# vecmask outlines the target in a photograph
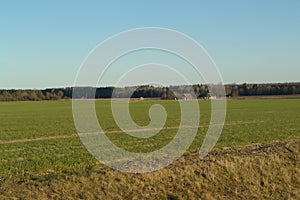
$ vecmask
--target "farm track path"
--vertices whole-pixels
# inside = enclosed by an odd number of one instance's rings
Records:
[[[0,140],[0,144],[18,143],[26,142],[39,141],[51,140],[56,139],[62,139],[74,137],[74,135],[60,135],[56,136],[43,137],[37,138],[27,138],[23,139],[9,140]]]
[[[44,137],[34,138],[15,139],[13,140],[0,140],[0,145],[3,144],[22,143],[27,142],[42,141],[60,139],[64,139],[76,137],[78,136],[77,134],[73,134],[71,135],[61,135]],[[180,128],[179,126],[175,126],[171,127],[155,128],[142,129],[122,130],[114,130],[104,132],[107,134],[117,133],[130,132],[141,132],[146,131],[165,130],[172,130]],[[235,122],[229,123],[225,123],[224,126],[230,126],[247,124],[260,123],[263,121],[247,121],[249,122],[241,121],[237,121]],[[195,128],[199,128],[208,127],[208,125],[204,125],[200,126],[182,126],[180,127],[184,129]],[[86,133],[89,134],[96,134],[94,133]],[[223,125],[221,124],[214,124],[217,125]]]

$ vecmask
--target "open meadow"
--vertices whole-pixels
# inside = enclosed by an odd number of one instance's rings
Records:
[[[0,102],[0,199],[174,199],[270,199],[297,199],[300,195],[300,125],[300,99],[247,99],[245,100],[228,100],[226,121],[221,136],[212,152],[201,161],[198,157],[198,152],[209,125],[210,119],[210,101],[199,100],[201,117],[197,135],[192,145],[182,157],[169,166],[161,170],[150,173],[140,174],[123,173],[109,168],[101,164],[87,152],[76,133],[72,115],[72,101]],[[149,152],[160,148],[167,144],[175,135],[180,123],[180,109],[178,101],[156,100],[134,101],[130,102],[130,112],[135,122],[140,125],[147,125],[149,121],[148,111],[152,104],[160,104],[164,106],[168,115],[165,127],[159,134],[148,139],[136,139],[121,132],[114,121],[110,108],[110,100],[96,100],[97,115],[101,126],[106,132],[108,137],[117,145],[132,152]]]

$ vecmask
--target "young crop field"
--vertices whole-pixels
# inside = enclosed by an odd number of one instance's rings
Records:
[[[300,195],[300,169],[299,165],[300,145],[300,99],[248,99],[244,100],[228,100],[226,121],[221,135],[212,152],[201,161],[197,154],[208,129],[211,115],[210,111],[211,107],[210,101],[199,100],[201,117],[196,138],[184,155],[172,164],[165,168],[151,173],[140,174],[124,173],[111,169],[100,163],[88,152],[77,135],[73,119],[71,101],[5,102],[0,102],[0,199],[174,199],[273,199],[297,199]],[[96,100],[96,109],[99,123],[112,142],[121,148],[134,152],[150,152],[159,149],[169,143],[176,133],[180,124],[180,106],[178,101],[156,100],[130,101],[130,112],[134,121],[139,125],[146,126],[150,121],[148,113],[151,106],[158,103],[163,106],[167,113],[167,120],[163,129],[156,135],[148,139],[134,138],[122,132],[114,120],[109,100]]]

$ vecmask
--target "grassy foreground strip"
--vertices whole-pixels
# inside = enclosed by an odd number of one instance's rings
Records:
[[[78,168],[74,172],[66,174],[55,171],[50,171],[38,174],[32,173],[27,174],[26,180],[11,176],[10,181],[4,181],[5,177],[1,177],[0,194],[1,199],[11,198],[38,199],[200,199],[297,199],[300,195],[299,191],[300,179],[300,138],[291,141],[281,142],[273,142],[267,145],[257,144],[253,144],[243,147],[225,147],[221,149],[212,151],[209,156],[202,160],[199,159],[196,152],[192,152],[188,153],[173,164],[166,168],[152,173],[142,174],[131,174],[123,173],[110,169],[99,164],[90,165],[83,168]]]

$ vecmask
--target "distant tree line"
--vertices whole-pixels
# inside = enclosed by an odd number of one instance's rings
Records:
[[[209,85],[200,84],[189,86],[180,85],[182,86],[158,87],[150,86],[148,85],[136,87],[126,87],[122,88],[106,87],[97,88],[89,87],[84,87],[76,88],[73,92],[73,87],[52,89],[36,90],[0,90],[0,101],[31,101],[52,100],[56,100],[76,98],[141,98],[139,97],[148,98],[173,99],[177,98],[178,99],[186,97],[188,95],[192,98],[207,98],[213,95],[218,96],[220,88],[220,85]],[[268,83],[260,84],[231,84],[225,85],[226,97],[250,96],[271,95],[291,95],[300,94],[300,83],[280,83],[266,84]],[[209,91],[210,87],[214,91]]]
[[[239,96],[250,96],[269,95],[291,95],[300,94],[300,83],[285,83],[265,84],[247,84],[245,83],[240,85],[236,84],[226,85],[226,95],[234,97]]]

